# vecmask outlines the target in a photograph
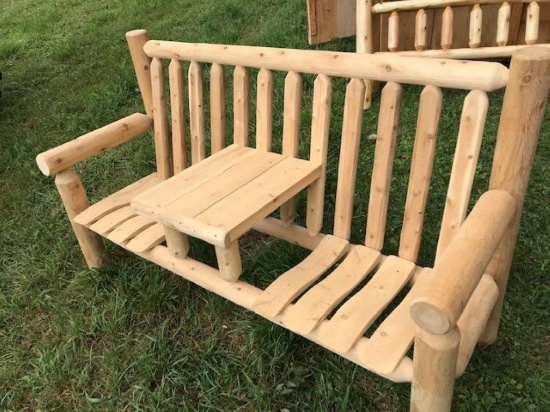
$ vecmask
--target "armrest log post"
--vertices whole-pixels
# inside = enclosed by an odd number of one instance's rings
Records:
[[[87,264],[89,268],[100,268],[104,251],[104,246],[100,236],[83,226],[73,221],[75,216],[89,207],[89,203],[86,194],[79,177],[76,173],[69,169],[59,172],[55,179],[55,183],[81,249]]]
[[[439,262],[435,265],[433,277],[423,282],[422,287],[425,293],[420,297],[415,299],[411,305],[411,315],[417,325],[425,331],[434,334],[445,334],[454,328],[469,299],[480,280],[493,254],[509,225],[515,211],[515,202],[513,197],[505,191],[494,191],[484,193],[462,226],[443,254]]]
[[[443,335],[433,335],[418,328],[415,340],[413,362],[413,373],[410,408],[411,411],[436,411],[441,412],[450,411],[454,387],[455,375],[460,339],[460,332],[456,327]]]
[[[143,48],[149,39],[147,31],[142,29],[127,32],[126,37],[133,64],[142,98],[147,115],[152,116],[153,112],[152,95],[152,91],[150,71],[151,58],[146,55]]]
[[[36,163],[44,175],[49,176],[54,175],[70,167],[79,162],[88,158],[99,154],[109,149],[117,146],[147,131],[152,123],[152,119],[148,116],[140,113],[136,113],[124,118],[51,149],[41,153],[36,158]]]
[[[538,141],[541,124],[544,116],[550,83],[550,50],[542,47],[529,47],[516,52],[513,56],[510,68],[510,79],[505,94],[499,126],[489,188],[505,190],[513,196],[516,204],[515,214],[486,271],[494,277],[499,289],[499,297],[480,340],[485,344],[494,343],[498,331],[505,293],[513,256],[528,182]]]

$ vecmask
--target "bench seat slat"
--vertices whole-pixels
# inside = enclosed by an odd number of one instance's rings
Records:
[[[360,245],[353,245],[344,261],[326,278],[313,287],[293,305],[289,307],[282,318],[282,322],[290,329],[306,335],[316,328],[323,319],[370,273],[380,260],[381,256],[380,252]]]
[[[142,231],[131,240],[130,240],[126,246],[127,249],[133,252],[138,253],[142,253],[164,242],[165,240],[165,233],[164,226],[160,224],[156,223],[155,224]]]
[[[117,227],[106,236],[110,240],[114,242],[119,244],[128,240],[134,237],[144,230],[153,225],[155,222],[147,218],[140,216],[134,216]]]
[[[348,352],[398,293],[406,284],[414,272],[415,266],[412,262],[393,256],[386,258],[372,279],[357,293],[346,302],[336,313],[332,318],[326,331],[321,338],[325,346],[338,353]]]
[[[322,275],[343,256],[348,249],[349,245],[348,241],[327,234],[323,239],[319,245],[306,259],[296,266],[278,277],[260,296],[254,303],[252,307],[253,310],[263,316],[270,317],[275,317],[309,286]]]
[[[413,342],[416,329],[416,325],[410,316],[410,307],[413,300],[422,293],[420,282],[417,282],[402,301],[380,325],[367,341],[362,346],[360,350],[360,357],[374,371],[378,373],[388,373],[384,371],[393,371],[406,354]],[[419,275],[420,277],[429,276],[431,269],[423,269]]]
[[[161,181],[155,172],[147,177],[143,178],[121,190],[114,193],[89,207],[75,217],[74,221],[79,224],[86,226],[88,226],[101,218],[114,211],[128,205],[133,197],[157,185]]]
[[[103,235],[109,232],[135,215],[133,211],[130,206],[125,206],[109,214],[97,221],[89,227],[91,230],[99,234]]]

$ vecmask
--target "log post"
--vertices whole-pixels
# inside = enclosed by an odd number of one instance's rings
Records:
[[[460,338],[460,331],[456,328],[443,335],[433,335],[418,328],[415,340],[413,362],[413,373],[410,408],[410,412],[441,412],[450,411],[454,387],[456,368]]]
[[[90,269],[101,267],[102,259],[104,252],[104,248],[101,237],[84,226],[74,222],[74,217],[89,207],[89,203],[80,179],[76,173],[69,169],[56,174],[55,183],[81,249],[87,264]]]
[[[490,189],[501,189],[511,194],[517,202],[515,215],[485,272],[494,277],[499,289],[499,297],[480,340],[483,344],[490,344],[495,341],[498,330],[506,287],[512,261],[525,196],[543,118],[550,85],[550,50],[535,46],[519,50],[514,54],[511,62],[509,80],[504,99],[501,115],[490,181]]]
[[[147,115],[152,116],[152,93],[150,73],[150,68],[151,58],[146,55],[143,49],[143,47],[149,39],[148,34],[146,30],[141,29],[127,32],[126,37],[129,49],[134,67],[139,87]]]

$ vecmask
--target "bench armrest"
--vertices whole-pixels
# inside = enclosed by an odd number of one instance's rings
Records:
[[[44,175],[49,176],[54,175],[61,171],[66,169],[79,162],[88,158],[99,154],[109,149],[117,146],[145,132],[152,124],[152,118],[138,112],[96,130],[81,136],[73,140],[41,153],[37,155],[36,162],[39,168]]]
[[[483,194],[433,269],[432,276],[426,277],[424,281],[420,280],[421,295],[412,302],[410,310],[411,317],[420,328],[432,334],[445,334],[454,328],[465,306],[485,271],[497,247],[504,235],[516,211],[516,202],[512,195],[502,190],[492,190]]]

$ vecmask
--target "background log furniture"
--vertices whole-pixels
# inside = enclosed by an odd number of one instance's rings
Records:
[[[550,50],[535,46],[515,52],[510,69],[496,63],[405,57],[389,54],[364,55],[349,53],[151,41],[143,29],[126,33],[147,115],[136,113],[37,156],[37,164],[45,175],[56,175],[56,184],[89,267],[101,266],[103,237],[338,354],[367,369],[396,382],[412,382],[411,411],[449,411],[455,378],[463,373],[478,341],[489,343],[495,341],[527,185],[550,86]],[[193,176],[215,179],[215,174],[200,173],[221,161],[229,169],[242,163],[226,156],[233,151],[238,156],[272,157],[272,70],[287,72],[284,84],[284,118],[282,154],[273,154],[278,160],[301,158],[298,141],[303,97],[308,92],[301,79],[313,74],[311,140],[304,162],[319,170],[307,188],[305,227],[295,223],[301,212],[292,197],[279,198],[274,204],[281,209],[279,218],[256,214],[248,218],[247,227],[312,250],[309,256],[295,267],[283,272],[263,290],[246,281],[250,273],[224,279],[222,272],[190,257],[189,245],[177,224],[165,229],[163,220],[135,214],[142,193],[157,194],[163,209],[167,194],[161,189],[168,184],[170,195],[185,205],[204,198],[183,199]],[[443,99],[441,87],[467,90],[458,131],[456,148],[434,267],[417,265]],[[158,171],[90,206],[78,176],[70,168],[75,163],[119,145],[153,127]],[[400,245],[396,255],[382,255],[403,87],[398,83],[422,85]],[[355,198],[365,87],[362,79],[388,82],[382,91],[364,242],[355,245],[349,240],[354,204],[368,200]],[[491,91],[506,87],[489,187],[467,213]],[[339,156],[329,158],[331,102],[332,78],[343,77],[347,82]],[[327,166],[334,159],[338,168],[333,229],[326,234],[322,230],[326,214]],[[233,143],[226,148],[225,78],[223,66],[233,66]],[[250,68],[258,69],[255,149],[247,149],[249,137]],[[210,157],[206,154],[203,66],[210,64]],[[229,189],[234,180],[197,185],[203,196]],[[182,61],[188,62],[188,93],[185,89]],[[164,65],[168,59],[169,93],[165,93]],[[226,214],[239,213],[238,204],[229,205]],[[189,97],[189,113],[185,112],[185,95]],[[216,230],[223,221],[211,225]],[[409,351],[414,341],[414,355]]]
[[[540,0],[402,0],[385,2],[376,0],[309,0],[307,4],[308,10],[308,38],[310,45],[322,43],[335,39],[356,35],[356,51],[360,53],[395,52],[407,55],[465,59],[486,59],[508,57],[515,51],[527,45],[538,44],[548,45],[550,41],[550,4]],[[367,82],[365,106],[370,108],[373,83]]]

